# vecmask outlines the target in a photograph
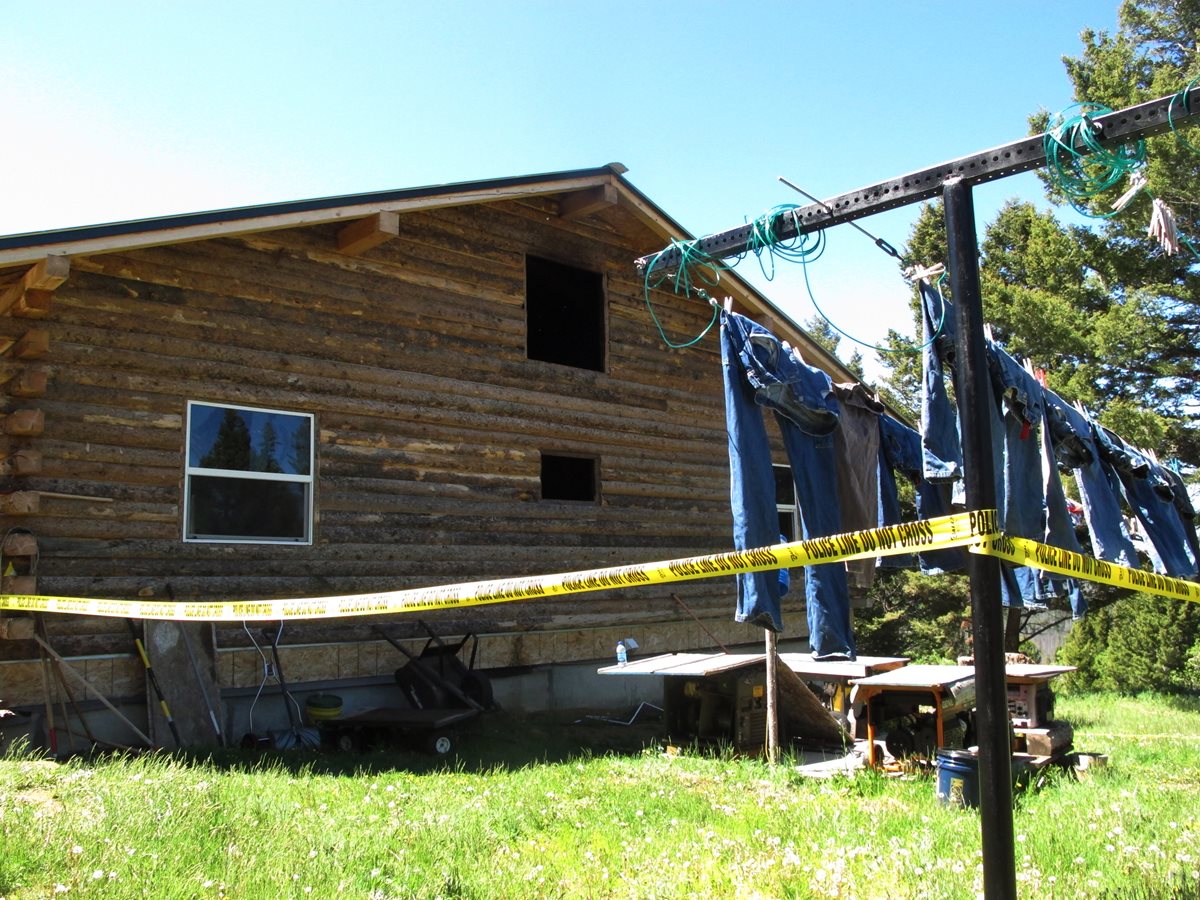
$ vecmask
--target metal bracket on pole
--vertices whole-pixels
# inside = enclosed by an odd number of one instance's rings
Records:
[[[803,234],[937,197],[946,181],[959,177],[968,187],[1038,168],[1046,164],[1043,133],[884,181],[799,208],[774,220],[775,239],[783,241]],[[1092,118],[1100,146],[1108,148],[1169,131],[1171,127],[1200,121],[1200,86],[1183,93],[1171,95]],[[728,258],[748,251],[754,225],[743,225],[697,239],[694,247],[713,258]],[[641,272],[670,270],[678,266],[681,258],[678,248],[670,247],[634,261]],[[1086,147],[1076,146],[1080,153],[1088,152]]]

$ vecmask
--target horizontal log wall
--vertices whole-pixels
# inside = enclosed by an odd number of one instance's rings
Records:
[[[402,214],[398,236],[356,257],[338,252],[336,226],[320,226],[75,259],[40,326],[50,335],[39,475],[22,479],[21,489],[91,498],[41,496],[38,513],[22,519],[40,541],[39,592],[73,596],[201,599],[307,596],[382,590],[659,560],[729,549],[731,530],[719,350],[715,331],[690,350],[667,349],[650,321],[631,259],[660,242],[619,207],[577,222],[558,218],[553,198]],[[186,404],[189,399],[315,413],[318,438],[314,541],[311,546],[183,543],[181,522]],[[650,644],[694,640],[694,629],[669,594],[676,591],[703,618],[732,619],[733,580],[725,579],[449,611],[424,617],[436,628],[508,635],[488,641],[488,665],[520,665],[605,656],[612,638],[520,639],[522,633],[592,634],[595,629],[666,635]],[[608,366],[603,374],[525,359],[524,271],[527,252],[603,273],[607,290]],[[593,455],[599,460],[600,502],[540,501],[540,452]],[[128,633],[118,621],[63,616],[48,621],[50,636],[61,652],[85,655],[128,652]],[[655,296],[658,318],[674,338],[697,335],[712,316],[708,306],[663,293]],[[288,642],[333,645],[373,640],[369,622],[288,624]],[[25,641],[0,642],[0,659],[35,659],[37,650]],[[221,627],[218,647],[248,647],[240,628]],[[739,627],[721,639],[755,640],[762,633]],[[396,634],[417,634],[415,623],[396,617]],[[792,614],[788,632],[804,633],[802,615]]]

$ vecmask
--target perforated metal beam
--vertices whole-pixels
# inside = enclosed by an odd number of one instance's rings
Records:
[[[960,177],[965,185],[972,186],[1045,166],[1044,133],[966,156],[798,208],[793,215],[777,217],[774,224],[777,239],[781,240],[937,197],[948,180]],[[1200,121],[1200,86],[1187,92],[1156,99],[1097,117],[1093,121],[1102,147],[1114,147],[1127,142],[1167,132],[1173,126]],[[697,239],[696,246],[711,257],[726,258],[738,255],[748,250],[752,225],[741,225]],[[652,262],[654,270],[671,269],[679,264],[679,250],[669,246],[659,253],[638,258],[634,263],[643,273]]]

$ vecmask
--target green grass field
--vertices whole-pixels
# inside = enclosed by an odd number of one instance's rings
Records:
[[[450,767],[400,752],[337,757],[300,751],[262,757],[235,754],[197,761],[156,754],[57,763],[13,754],[0,761],[0,899],[55,897],[552,897],[974,897],[980,888],[979,814],[938,804],[931,776],[805,780],[789,765],[694,753],[669,754],[641,728],[515,720],[498,713],[465,738],[462,755]],[[1018,795],[1015,817],[1017,877],[1021,897],[1200,897],[1200,702],[1175,698],[1061,697],[1057,715],[1076,724],[1076,749],[1109,754],[1110,764],[1083,780],[1052,773],[1040,787]]]

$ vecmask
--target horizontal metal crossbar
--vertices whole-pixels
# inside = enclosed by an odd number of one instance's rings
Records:
[[[972,186],[1038,168],[1046,164],[1043,133],[894,178],[799,208],[774,220],[774,238],[779,241],[939,196],[946,181],[957,177]],[[1100,145],[1108,148],[1169,131],[1172,127],[1195,123],[1200,117],[1200,86],[1187,92],[1163,97],[1099,116],[1092,120]],[[750,249],[753,225],[745,224],[700,238],[693,245],[711,258],[722,259],[738,255]],[[673,246],[634,261],[643,273],[651,266],[657,271],[678,267],[681,252]],[[1088,152],[1086,147],[1076,146],[1080,153]]]

